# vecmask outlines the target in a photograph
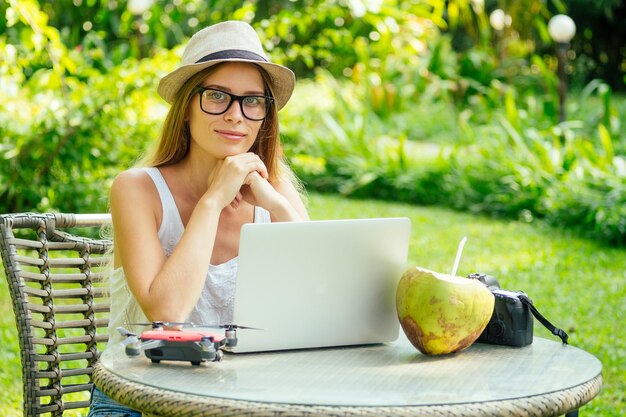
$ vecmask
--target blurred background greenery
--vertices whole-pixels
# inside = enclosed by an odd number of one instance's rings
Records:
[[[623,120],[626,60],[624,26],[626,6],[622,0],[427,0],[253,0],[238,2],[223,0],[1,0],[0,9],[0,211],[51,210],[83,212],[106,211],[108,188],[115,174],[132,164],[157,137],[167,106],[155,93],[159,78],[177,65],[185,40],[198,29],[224,19],[245,19],[256,28],[273,60],[293,68],[300,80],[293,99],[283,112],[281,125],[287,156],[310,190],[423,204],[434,204],[530,221],[541,218],[555,225],[579,229],[583,235],[618,245],[626,244],[626,138]],[[546,23],[555,13],[569,13],[575,20],[578,31],[567,51],[566,73],[569,84],[565,121],[559,121],[557,61]],[[497,9],[504,18],[496,30],[489,21]]]
[[[182,45],[193,32],[211,23],[231,18],[247,20],[257,29],[273,59],[294,69],[300,81],[293,100],[281,115],[286,154],[309,189],[423,204],[436,204],[532,221],[538,217],[560,226],[577,227],[583,234],[622,246],[626,241],[625,130],[621,119],[626,107],[623,96],[625,64],[623,19],[626,8],[622,1],[540,0],[501,1],[477,0],[312,0],[300,1],[64,0],[6,0],[0,3],[0,156],[0,211],[51,210],[82,212],[107,210],[108,186],[117,172],[131,165],[157,136],[166,107],[154,90],[159,78],[177,64]],[[555,49],[546,25],[552,14],[570,12],[576,20],[578,33],[568,51],[566,69],[571,90],[565,106],[568,118],[559,123]],[[498,8],[505,18],[498,29],[491,27],[489,17]]]

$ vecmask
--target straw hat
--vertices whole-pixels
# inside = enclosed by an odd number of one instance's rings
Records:
[[[285,105],[291,96],[295,85],[295,75],[291,70],[283,66],[269,62],[255,30],[247,23],[240,21],[226,21],[205,28],[194,34],[184,50],[181,66],[161,79],[157,90],[160,96],[171,104],[180,88],[191,76],[204,69],[222,62],[249,62],[261,66],[270,76],[276,105],[279,110]]]

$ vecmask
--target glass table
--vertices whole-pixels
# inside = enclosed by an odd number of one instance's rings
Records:
[[[144,356],[133,358],[126,357],[122,346],[111,346],[103,354],[94,372],[94,383],[107,395],[150,416],[213,416],[217,415],[276,416],[410,415],[421,416],[535,416],[576,415],[578,408],[588,402],[599,393],[602,383],[602,365],[596,357],[578,348],[555,341],[538,338],[529,346],[518,348],[476,343],[466,350],[456,354],[441,356],[427,356],[418,352],[400,331],[400,338],[394,343],[365,346],[243,354],[226,354],[221,362],[207,362],[197,366],[182,362],[153,363]]]

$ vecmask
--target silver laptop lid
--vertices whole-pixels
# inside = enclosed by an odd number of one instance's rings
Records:
[[[398,336],[399,324],[395,308],[395,294],[397,283],[406,267],[410,233],[410,220],[406,218],[379,218],[375,219],[361,219],[259,224],[245,224],[241,232],[234,312],[234,324],[256,327],[264,330],[237,330],[238,343],[233,352],[248,352],[350,345],[386,342],[395,340]]]

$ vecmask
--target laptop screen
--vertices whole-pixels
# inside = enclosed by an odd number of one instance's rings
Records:
[[[242,227],[234,311],[234,324],[260,328],[264,330],[237,330],[238,344],[232,351],[245,352],[339,346],[387,342],[397,339],[399,327],[395,306],[395,293],[398,281],[406,268],[411,224],[409,218],[377,218],[283,223],[247,224]]]

